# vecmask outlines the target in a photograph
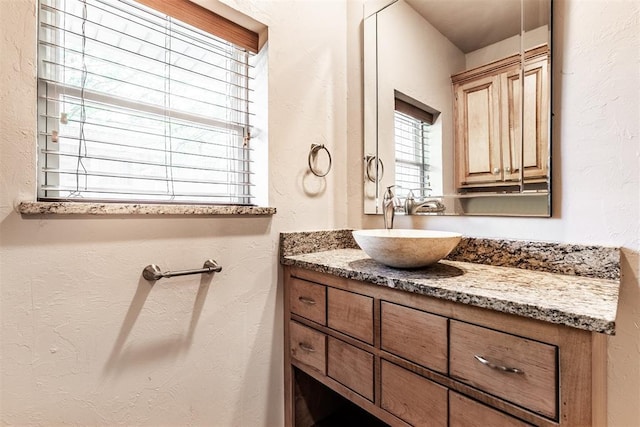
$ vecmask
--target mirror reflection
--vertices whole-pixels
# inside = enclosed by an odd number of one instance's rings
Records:
[[[381,213],[381,196],[390,185],[396,197],[396,213],[426,214],[550,216],[549,146],[550,142],[550,0],[400,0],[382,3],[373,0],[365,4],[364,36],[365,120],[365,213]]]

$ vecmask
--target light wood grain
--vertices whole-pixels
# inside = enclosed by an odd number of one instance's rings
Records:
[[[402,357],[426,367],[446,374],[448,369],[448,323],[447,318],[431,314],[418,310],[383,301],[381,305],[381,348]]]
[[[459,393],[449,392],[449,427],[530,427],[531,425],[494,409],[465,397]]]
[[[373,355],[332,337],[329,337],[327,343],[328,347],[327,354],[327,375],[332,378],[348,387],[369,400],[374,401],[374,359]]]
[[[323,325],[326,325],[326,286],[305,281],[295,278],[291,278],[290,285],[290,294],[289,299],[291,312]]]
[[[478,388],[552,418],[558,415],[557,363],[557,347],[520,337],[453,320],[450,323],[450,372],[451,376]],[[478,355],[497,365],[517,369],[523,373],[506,372],[484,365],[473,356]]]
[[[303,370],[325,386],[334,390],[389,424],[407,426],[408,424],[380,407],[382,400],[382,366],[390,361],[415,375],[419,375],[482,404],[534,425],[542,427],[593,426],[606,426],[606,336],[564,326],[429,297],[304,269],[299,267],[285,267],[285,346],[285,397],[289,391],[290,377],[287,366]],[[478,388],[458,378],[438,373],[381,349],[381,305],[383,301],[427,312],[436,315],[513,335],[557,347],[559,408],[557,419],[528,410],[511,400],[511,395],[504,398]],[[374,379],[375,402],[371,401],[335,380],[289,357],[288,320],[292,315],[309,327],[373,355],[374,359]],[[370,345],[358,339],[290,313],[288,309],[288,289],[292,276],[312,282],[321,283],[336,289],[370,297],[374,302],[374,344]],[[285,401],[285,408],[291,407]]]
[[[381,407],[410,424],[415,426],[446,427],[448,418],[447,389],[416,374],[383,360],[381,364]]]
[[[327,299],[328,311],[327,315],[329,327],[359,339],[369,344],[373,344],[374,335],[373,328],[373,298],[367,296],[332,288],[328,288],[327,293]]]
[[[295,359],[326,375],[326,336],[323,334],[296,322],[291,321],[289,324],[290,334],[290,338],[289,345],[291,358]]]
[[[550,109],[549,92],[549,64],[548,47],[542,46],[526,52],[523,73],[525,82],[522,86],[520,58],[512,57],[452,76],[453,88],[455,96],[454,113],[456,178],[458,188],[494,186],[498,184],[506,185],[519,181],[521,168],[526,182],[539,182],[548,179],[549,113]],[[521,95],[524,86],[524,100]],[[520,114],[524,110],[523,120]]]

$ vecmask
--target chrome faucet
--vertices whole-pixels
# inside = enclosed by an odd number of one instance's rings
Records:
[[[395,212],[395,197],[391,189],[396,186],[394,185],[391,186],[388,186],[386,191],[383,197],[383,201],[382,206],[383,211],[384,225],[385,229],[393,229],[393,224]]]
[[[431,199],[420,202],[416,202],[414,198],[413,194],[410,189],[405,200],[405,215],[415,215],[420,212],[427,213],[440,212],[444,212],[446,208],[444,204],[440,200],[436,199]]]

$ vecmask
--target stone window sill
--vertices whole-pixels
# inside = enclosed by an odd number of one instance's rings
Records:
[[[218,215],[249,216],[267,216],[276,214],[276,208],[267,207],[221,205],[158,204],[126,203],[94,203],[72,202],[21,202],[17,207],[17,211],[24,216],[37,215],[164,215],[187,216],[214,216]]]

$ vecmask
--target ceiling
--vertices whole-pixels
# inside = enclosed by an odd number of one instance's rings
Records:
[[[463,52],[467,53],[519,34],[521,18],[521,0],[405,0],[408,4],[428,21]],[[530,30],[549,23],[549,16],[550,0],[523,0],[525,13],[525,30]]]

